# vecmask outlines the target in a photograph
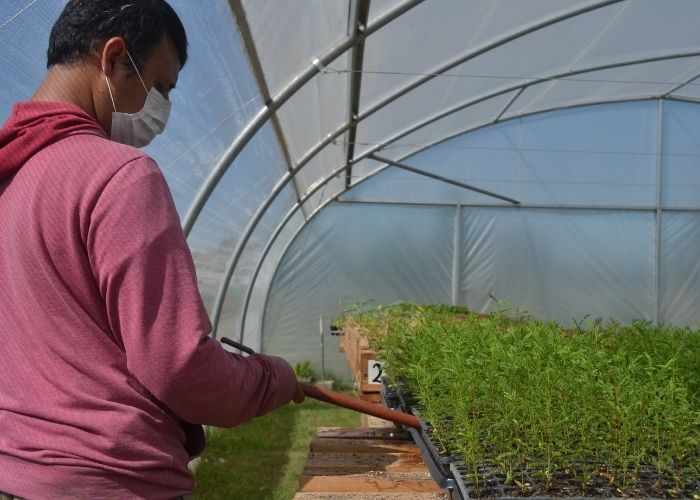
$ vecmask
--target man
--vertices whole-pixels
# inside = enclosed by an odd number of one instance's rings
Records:
[[[168,97],[188,56],[185,30],[172,8],[163,0],[70,0],[51,31],[48,54],[48,73],[31,100],[14,106],[12,115],[0,132],[0,330],[0,490],[9,496],[38,498],[177,498],[192,491],[195,482],[186,462],[203,451],[202,425],[233,426],[289,402],[304,400],[291,367],[283,359],[259,355],[246,358],[228,353],[208,337],[211,327],[197,289],[194,267],[169,190],[156,164],[133,146],[143,146],[165,127],[170,109]]]

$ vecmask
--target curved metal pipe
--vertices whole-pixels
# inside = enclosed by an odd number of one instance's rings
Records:
[[[292,245],[296,240],[304,229],[320,211],[348,191],[344,190],[320,205],[297,230],[284,248],[273,272],[262,308],[262,312],[261,326],[264,330],[265,320],[267,312],[267,305],[272,286],[280,265]],[[417,153],[458,135],[464,134],[496,124],[494,122],[467,129],[455,134],[450,137],[438,140],[421,148],[421,149],[411,153],[400,159],[402,160]],[[355,183],[351,188],[358,186],[381,172],[391,165],[385,165],[366,175]],[[266,247],[271,246],[281,231],[284,223],[285,225],[288,219],[276,229]],[[317,187],[317,189],[331,180],[338,172],[344,170],[344,166],[334,171],[335,175],[331,174],[321,183]],[[562,109],[558,107],[550,110],[540,110],[536,112],[524,114],[518,117],[522,117],[539,114],[554,110]],[[586,103],[588,104],[572,106],[572,108],[594,105],[599,103]],[[613,102],[624,102],[641,100],[643,99],[631,99],[627,100],[617,100]],[[257,268],[262,265],[261,258],[255,267]],[[511,205],[502,205],[507,208],[518,208]],[[252,288],[255,284],[251,281],[248,286]],[[294,207],[293,212],[299,208]]]
[[[216,335],[225,296],[230,280],[246,245],[260,220],[286,184],[296,178],[296,174],[312,159],[344,132],[352,129],[359,122],[434,77],[487,51],[550,25],[611,5],[623,0],[606,0],[606,1],[579,8],[511,33],[502,38],[445,65],[432,74],[417,80],[363,113],[357,121],[351,120],[329,135],[308,152],[281,180],[245,228],[243,236],[237,245],[227,266],[227,272],[219,288],[212,315],[213,330]],[[319,68],[326,65],[363,39],[347,39],[307,69],[299,79],[294,80],[277,95],[264,109],[266,113],[259,113],[240,135],[218,163],[197,195],[184,220],[183,227],[185,234],[189,234],[204,205],[233,161],[243,148],[272,114],[304,84],[318,72]],[[422,0],[410,0],[389,11],[381,16],[367,28],[365,37],[370,35],[397,17],[419,4]],[[368,156],[364,155],[358,159],[346,162],[346,168]],[[370,150],[370,154],[377,152],[381,147]],[[525,88],[529,85],[520,85],[514,88]],[[303,83],[291,86],[295,81]],[[425,126],[431,122],[425,122],[421,126]],[[341,47],[345,48],[336,54]]]
[[[272,115],[279,108],[313,77],[320,72],[322,67],[327,66],[360,40],[347,37],[339,43],[310,64],[304,71],[295,77],[272,99],[261,109],[238,136],[216,164],[197,194],[184,219],[182,224],[185,235],[189,236],[193,226],[209,198],[221,179],[235,159],[245,146]],[[406,0],[380,16],[367,27],[365,37],[370,35],[425,0]]]
[[[356,163],[371,156],[388,145],[449,115],[498,96],[517,91],[521,93],[527,87],[548,81],[593,72],[621,67],[682,58],[700,57],[700,50],[687,53],[650,57],[627,61],[589,67],[548,76],[529,82],[510,86],[468,101],[438,114],[383,141],[354,159],[352,163]],[[329,136],[314,147],[300,162],[292,171],[285,175],[275,188],[272,193],[258,209],[253,219],[245,229],[243,238],[234,251],[233,265],[236,265],[245,245],[262,217],[284,187],[304,166],[324,148],[334,140],[335,136]],[[417,150],[413,154],[453,137],[467,132],[473,129],[467,129],[430,144],[425,148]],[[606,102],[618,102],[610,100],[602,100],[574,106],[575,107]],[[224,282],[226,286],[219,287],[225,291],[231,278],[228,270]],[[486,125],[491,125],[498,122],[503,115],[503,110],[496,120]],[[523,114],[518,116],[525,116],[545,112],[540,110],[533,113]],[[339,129],[344,131],[350,128],[351,124],[347,124]],[[329,177],[333,177],[337,174],[335,169]],[[641,100],[640,96],[628,100]],[[218,316],[214,322],[218,326]],[[217,296],[217,305],[221,300]],[[553,109],[564,109],[564,107],[558,107]],[[507,105],[513,104],[513,99]]]
[[[353,160],[354,164],[370,156],[390,144],[453,113],[495,97],[511,92],[521,91],[529,86],[548,81],[586,73],[627,66],[676,59],[700,56],[700,50],[687,53],[653,57],[595,66],[548,76],[523,84],[514,85],[471,100],[438,114],[383,141]],[[333,141],[336,137],[329,136],[314,147],[300,162],[292,171],[285,174],[262,205],[258,209],[256,213],[245,229],[244,233],[227,265],[225,277],[219,289],[216,300],[213,316],[214,332],[218,326],[224,298],[220,295],[225,293],[235,268],[250,237],[267,210],[290,180],[314,157],[325,147]],[[467,132],[473,129],[467,129],[432,143],[424,148],[417,150],[414,154],[456,136]],[[602,100],[574,106],[575,107],[613,101]],[[484,126],[490,125],[499,122],[503,114],[503,110],[495,121],[491,122]],[[338,130],[344,131],[350,128],[351,124],[346,124]],[[540,110],[533,113],[518,115],[523,116],[545,112],[547,110]],[[326,179],[331,178],[338,174],[336,169]],[[641,100],[638,96],[631,100]],[[326,184],[323,179],[320,184]],[[507,104],[512,105],[513,100]],[[561,107],[554,109],[565,109]]]
[[[239,135],[217,163],[195,198],[183,221],[183,231],[188,236],[204,205],[237,155],[275,111],[305,84],[319,72],[321,67],[326,66],[359,41],[351,38],[346,38],[313,63],[303,72],[288,83],[253,119]],[[467,61],[487,51],[543,28],[557,23],[619,2],[624,0],[608,0],[579,8],[511,33],[496,41],[448,63],[427,76],[420,78],[363,113],[360,117],[360,121],[439,74]],[[366,38],[390,22],[422,2],[424,0],[408,0],[378,17],[375,21],[369,24],[365,33]],[[348,123],[329,135],[326,140],[326,145],[334,140],[345,131],[352,127],[352,123]],[[305,157],[304,165],[318,153]]]
[[[253,289],[263,263],[272,246],[281,232],[289,221],[303,205],[309,199],[332,179],[343,172],[346,167],[344,166],[335,170],[325,182],[319,183],[291,208],[283,219],[278,225],[268,240],[257,261],[249,283],[247,287],[244,301],[241,311],[241,319],[239,323],[239,336],[240,342],[243,342],[247,312]],[[302,226],[306,226],[306,221]]]

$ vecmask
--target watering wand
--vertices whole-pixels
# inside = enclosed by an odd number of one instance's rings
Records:
[[[418,429],[420,425],[418,418],[413,415],[406,413],[392,410],[383,406],[369,403],[360,399],[308,384],[304,383],[299,383],[305,395],[311,398],[331,404],[353,410],[399,424]],[[246,346],[225,337],[220,341],[250,355],[255,354],[255,351]]]

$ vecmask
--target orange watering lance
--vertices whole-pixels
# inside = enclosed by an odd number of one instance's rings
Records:
[[[304,393],[308,397],[334,405],[342,407],[373,416],[398,424],[418,429],[420,425],[418,418],[408,413],[392,410],[383,406],[369,403],[360,399],[326,389],[313,386],[309,384],[300,383]],[[220,341],[248,354],[255,354],[255,351],[239,343],[224,337]]]

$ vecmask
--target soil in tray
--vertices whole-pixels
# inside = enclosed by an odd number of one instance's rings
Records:
[[[435,424],[433,439],[422,436],[437,452],[463,456],[453,463],[464,462],[465,481],[471,481],[475,496],[632,496],[700,499],[700,361],[700,330],[651,324],[647,321],[635,321],[628,325],[600,320],[576,323],[574,330],[505,307],[485,318],[441,306],[415,306],[401,304],[361,311],[349,319],[368,339],[384,363],[389,383],[398,387],[397,399],[404,410],[416,410],[420,419]],[[497,466],[474,476],[473,464]],[[525,469],[520,475],[509,472]]]
[[[661,475],[655,467],[642,465],[637,472],[628,471],[626,477],[600,463],[588,463],[588,479],[583,482],[584,472],[580,463],[554,469],[549,480],[541,470],[514,471],[510,478],[500,472],[500,468],[492,466],[478,466],[478,482],[472,469],[461,465],[461,458],[451,454],[449,449],[454,442],[454,437],[448,440],[446,449],[433,438],[433,426],[427,423],[422,435],[440,455],[434,457],[437,461],[441,458],[456,462],[461,475],[460,479],[466,487],[470,498],[537,497],[591,497],[614,498],[614,497],[687,499],[700,500],[700,478],[684,475],[673,478]],[[413,397],[402,392],[403,399],[411,411],[420,411],[421,407]]]
[[[569,468],[554,472],[548,482],[545,477],[537,478],[537,474],[520,472],[514,474],[511,480],[506,481],[506,477],[491,473],[487,468],[480,467],[478,485],[473,474],[464,475],[464,466],[457,469],[463,472],[462,479],[470,498],[537,497],[607,497],[658,498],[700,498],[700,479],[687,483],[683,489],[678,489],[675,481],[660,479],[657,471],[650,467],[642,468],[637,475],[630,474],[626,479],[626,486],[623,491],[616,486],[622,481],[608,472],[604,466],[599,466],[590,476],[589,480],[583,483],[579,473],[575,474]]]

